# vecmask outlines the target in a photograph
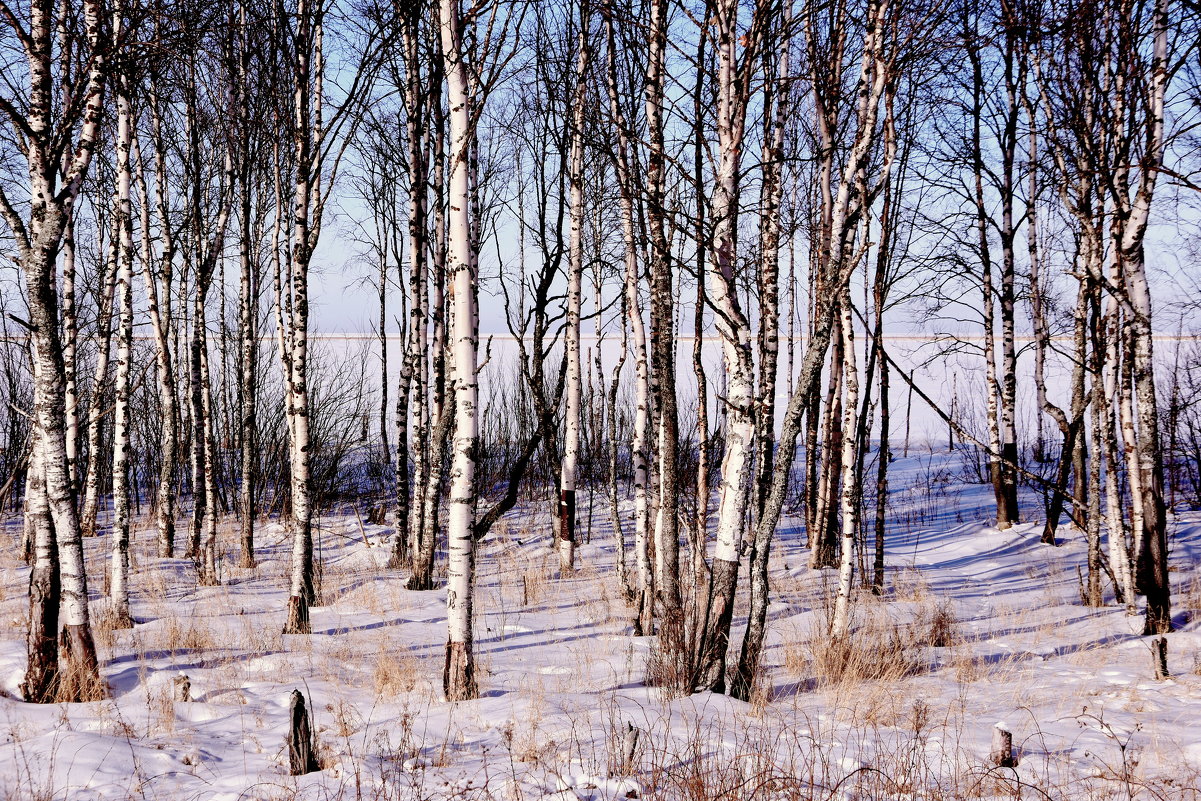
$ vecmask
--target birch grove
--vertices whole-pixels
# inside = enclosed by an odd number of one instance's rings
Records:
[[[152,623],[150,571],[180,561],[168,592],[259,581],[287,636],[329,631],[338,595],[321,590],[330,536],[352,539],[406,599],[445,599],[444,700],[459,703],[487,693],[474,588],[486,570],[516,576],[516,554],[546,556],[555,585],[602,592],[612,566],[624,634],[646,639],[645,681],[670,693],[765,694],[773,606],[796,574],[820,581],[820,636],[842,648],[860,634],[857,606],[868,593],[889,600],[899,540],[954,512],[970,536],[1027,539],[1050,565],[1062,544],[1081,544],[1080,603],[1142,616],[1147,637],[1173,630],[1174,512],[1201,501],[1201,430],[1190,399],[1189,343],[1197,330],[1195,302],[1173,296],[1172,248],[1201,237],[1182,206],[1196,199],[1194,7],[1168,0],[799,3],[794,0],[419,0],[399,4],[293,0],[270,8],[233,0],[209,7],[139,0],[39,0],[0,8],[7,78],[0,92],[0,197],[3,328],[0,513],[11,514],[28,574],[27,665],[19,692],[32,703],[77,702],[105,696],[110,633]],[[984,504],[967,512],[935,508],[939,485],[980,485]],[[912,447],[928,472],[910,487],[893,472]],[[902,514],[904,492],[926,492],[928,509]]]

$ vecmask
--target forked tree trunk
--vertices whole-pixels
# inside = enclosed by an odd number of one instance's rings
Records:
[[[81,535],[66,452],[65,431],[65,381],[53,283],[53,250],[41,265],[31,260],[24,264],[36,356],[39,363],[34,382],[34,403],[50,513],[53,521],[61,578],[60,691],[57,700],[94,700],[104,694],[99,679],[98,662],[90,625],[87,579]],[[47,208],[47,216],[56,213]]]
[[[55,99],[56,79],[66,79],[55,71],[54,24],[51,3],[34,3],[29,6],[29,24],[23,42],[30,69],[30,90],[22,152],[28,164],[30,203],[28,223],[0,190],[0,210],[15,241],[18,261],[24,275],[34,354],[33,418],[41,457],[47,502],[53,525],[61,574],[61,675],[63,679],[57,700],[72,701],[93,700],[103,694],[89,618],[87,581],[75,490],[67,444],[66,379],[55,276],[55,265],[63,233],[81,187],[100,128],[108,46],[101,43],[101,5],[93,0],[87,0],[82,10],[89,58],[86,78],[80,76],[76,103],[67,104],[60,119]],[[31,627],[44,626],[45,617],[30,620]],[[44,581],[30,592],[53,587]],[[59,598],[46,598],[47,604],[59,603]]]
[[[726,662],[737,582],[744,520],[748,499],[756,439],[755,408],[755,381],[752,328],[740,305],[734,280],[736,254],[737,208],[740,185],[742,151],[750,89],[750,76],[757,61],[755,51],[760,42],[738,37],[738,0],[720,0],[717,5],[718,93],[717,133],[720,155],[711,203],[713,222],[713,247],[708,274],[710,302],[715,310],[715,321],[722,343],[726,380],[724,403],[726,422],[717,517],[716,542],[711,571],[709,611],[697,667],[700,684],[716,692],[725,692]],[[764,15],[767,4],[756,4],[756,16]]]
[[[1112,244],[1120,259],[1121,287],[1129,316],[1132,379],[1136,405],[1137,440],[1136,461],[1131,463],[1131,473],[1139,472],[1142,488],[1143,539],[1135,555],[1138,585],[1146,598],[1145,634],[1164,634],[1172,630],[1163,466],[1156,395],[1151,296],[1146,269],[1144,240],[1149,221],[1154,191],[1164,152],[1165,97],[1169,73],[1169,18],[1166,0],[1156,0],[1150,14],[1153,46],[1149,63],[1143,63],[1144,53],[1132,42],[1123,42],[1115,94],[1124,93],[1126,76],[1145,75],[1146,100],[1134,115],[1119,114],[1114,117],[1116,126],[1134,125],[1134,131],[1115,130],[1113,135],[1142,142],[1141,157],[1136,164],[1124,163],[1118,165],[1125,173],[1115,184],[1115,213],[1112,219]],[[1131,10],[1124,8],[1118,21],[1122,38],[1136,36],[1137,22],[1130,18]]]

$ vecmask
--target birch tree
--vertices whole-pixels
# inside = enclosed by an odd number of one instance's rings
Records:
[[[576,59],[571,97],[569,133],[570,145],[568,178],[570,215],[569,227],[566,340],[565,344],[567,363],[564,448],[560,481],[559,522],[558,526],[560,565],[566,572],[574,569],[576,534],[576,487],[581,444],[582,410],[581,348],[580,343],[583,269],[584,171],[584,128],[585,96],[591,53],[589,33],[590,3],[586,0],[581,0],[579,7],[579,25],[576,40]]]
[[[754,337],[748,317],[742,309],[735,284],[736,238],[742,155],[753,76],[759,63],[758,50],[768,25],[773,21],[772,3],[757,3],[747,29],[740,32],[738,0],[718,0],[715,7],[718,111],[716,120],[719,157],[710,209],[713,220],[713,244],[708,273],[708,296],[722,344],[726,378],[724,405],[726,413],[725,448],[722,461],[715,549],[711,576],[708,623],[700,667],[701,682],[717,693],[725,690],[725,660],[733,611],[741,545],[741,533],[748,500],[756,435]]]
[[[1135,557],[1137,583],[1146,597],[1145,634],[1164,634],[1172,629],[1165,508],[1163,490],[1164,474],[1156,393],[1152,319],[1153,308],[1146,267],[1145,242],[1159,170],[1163,162],[1165,130],[1165,98],[1169,77],[1168,13],[1166,0],[1156,0],[1149,4],[1126,2],[1117,4],[1111,14],[1116,27],[1117,55],[1105,127],[1116,145],[1112,164],[1103,174],[1110,183],[1114,206],[1110,232],[1120,280],[1109,285],[1129,314],[1129,333],[1132,349],[1133,384],[1137,403],[1137,458],[1131,469],[1138,471],[1142,484],[1143,538]],[[1152,45],[1149,55],[1139,46],[1148,28]]]
[[[887,183],[893,155],[891,148],[885,150],[877,180],[869,183],[866,174],[880,134],[877,124],[882,95],[895,76],[899,45],[918,39],[922,26],[907,29],[898,22],[899,8],[884,0],[868,3],[859,73],[855,84],[856,114],[848,150],[836,182],[822,183],[822,193],[829,187],[828,221],[820,224],[821,284],[842,300],[816,306],[811,332],[782,422],[780,438],[772,465],[770,490],[754,529],[754,549],[758,559],[766,561],[789,485],[803,418],[813,414],[824,362],[836,333],[836,326],[845,330],[846,321],[841,308],[847,300],[845,288],[864,251],[856,245],[856,234],[873,200]],[[748,700],[754,687],[765,636],[769,586],[762,566],[752,573],[750,609],[730,694]],[[843,574],[850,556],[843,552],[832,636],[845,634],[844,620],[849,620],[849,587],[844,594]],[[850,551],[854,541],[843,528],[843,547]],[[846,458],[855,454],[843,452],[838,464],[845,474]],[[810,8],[803,23],[808,31],[814,22]],[[937,16],[921,17],[923,25],[934,26]],[[818,169],[824,171],[828,166],[822,161]]]
[[[447,532],[449,546],[447,600],[448,634],[442,684],[447,701],[467,700],[478,696],[473,654],[473,586],[475,563],[474,521],[478,383],[476,354],[478,337],[476,256],[472,251],[470,208],[470,155],[472,132],[469,77],[463,38],[463,18],[457,0],[440,0],[439,26],[449,102],[448,275],[453,308],[453,330],[451,336],[455,409],[449,516]]]
[[[630,446],[633,476],[633,523],[637,584],[635,634],[649,635],[653,632],[654,574],[651,557],[648,506],[649,477],[648,454],[650,419],[650,387],[647,338],[640,293],[641,274],[636,202],[641,196],[636,190],[634,135],[629,126],[629,116],[622,105],[617,64],[618,43],[613,9],[606,6],[605,22],[606,36],[606,83],[610,115],[617,139],[612,155],[618,184],[622,234],[624,310],[629,322],[634,362],[635,407]]]
[[[651,0],[644,102],[648,148],[645,191],[649,246],[651,292],[650,303],[651,338],[650,357],[652,402],[656,410],[657,478],[657,508],[654,525],[655,581],[656,602],[662,615],[660,645],[670,660],[682,656],[685,648],[683,610],[679,576],[679,546],[677,509],[679,494],[677,475],[678,441],[678,414],[676,390],[675,343],[672,254],[667,235],[666,178],[667,156],[664,123],[664,101],[668,28],[668,5],[666,0]]]
[[[129,593],[130,499],[129,470],[130,428],[130,376],[132,356],[134,251],[131,191],[132,180],[131,155],[134,122],[131,102],[132,66],[125,53],[120,53],[113,66],[114,76],[113,84],[116,109],[116,192],[113,200],[115,225],[118,232],[117,251],[117,294],[119,315],[112,465],[114,518],[110,575],[110,604],[111,624],[116,628],[132,628]],[[117,1],[113,15],[114,35],[119,38],[126,22],[124,4]]]
[[[55,15],[75,10],[73,3],[61,6],[42,0],[29,4],[27,20],[20,17],[6,5],[0,9],[2,21],[20,43],[25,60],[24,71],[7,84],[11,93],[0,96],[0,110],[15,139],[24,142],[22,155],[28,170],[27,198],[15,198],[0,186],[0,212],[16,245],[16,260],[25,278],[35,365],[34,397],[35,439],[60,572],[60,587],[55,587],[44,515],[41,524],[39,569],[31,579],[31,645],[25,692],[29,700],[90,700],[102,694],[89,618],[87,580],[67,444],[66,381],[55,274],[64,232],[99,138],[103,96],[107,81],[109,43],[103,34],[103,8],[98,0],[83,0],[82,9],[83,31],[70,30],[74,19]],[[48,605],[56,604],[61,591],[61,646],[66,664],[53,665],[47,641]],[[60,24],[72,33],[66,40],[70,53],[57,53],[56,30]],[[87,65],[76,73],[64,74],[63,63]]]
[[[292,138],[292,173],[290,250],[286,281],[276,302],[282,307],[283,324],[281,357],[285,379],[289,445],[292,550],[289,603],[284,633],[310,633],[309,606],[320,605],[314,563],[313,536],[313,500],[310,489],[311,455],[309,361],[309,268],[322,231],[323,216],[341,159],[351,139],[363,99],[373,77],[380,43],[380,32],[370,29],[357,44],[359,62],[350,66],[350,80],[342,89],[341,101],[329,107],[325,84],[328,67],[325,46],[325,18],[331,9],[324,0],[297,0],[295,12],[277,23],[289,26],[276,42],[287,43],[284,59],[293,72],[290,130]]]

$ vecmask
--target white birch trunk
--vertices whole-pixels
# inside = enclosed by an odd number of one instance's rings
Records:
[[[650,388],[646,334],[639,291],[640,277],[638,265],[639,248],[636,234],[633,179],[630,168],[630,134],[618,99],[616,68],[616,46],[612,19],[606,17],[607,46],[607,85],[611,112],[615,121],[618,135],[616,166],[620,191],[620,202],[624,259],[624,287],[626,312],[630,324],[635,370],[635,405],[630,449],[633,475],[634,530],[635,567],[637,578],[637,614],[635,622],[635,634],[648,636],[653,633],[654,574],[650,551],[648,504],[648,435],[650,423]]]
[[[717,10],[718,32],[718,104],[717,125],[719,160],[711,204],[714,244],[708,275],[709,295],[722,345],[727,382],[724,405],[726,417],[725,447],[721,467],[715,550],[710,583],[710,621],[701,658],[701,681],[714,692],[724,692],[726,660],[738,573],[742,530],[746,511],[756,433],[754,414],[754,365],[751,327],[739,304],[734,278],[736,252],[737,208],[748,89],[743,87],[752,54],[744,52],[742,62],[737,53],[747,45],[738,41],[738,0],[722,0]]]
[[[852,317],[850,309],[850,298],[848,292],[840,303],[839,316],[844,344],[844,385],[845,397],[843,405],[842,426],[844,433],[842,438],[840,458],[842,477],[841,508],[841,548],[838,587],[831,627],[831,637],[844,638],[849,633],[850,615],[850,596],[853,580],[855,542],[858,528],[859,512],[855,471],[857,439],[853,434],[858,424],[859,379],[857,370]]]
[[[583,175],[583,131],[586,78],[591,53],[588,38],[588,8],[585,0],[581,5],[581,23],[577,41],[577,50],[570,123],[569,189],[570,225],[568,252],[567,316],[565,336],[566,358],[566,390],[564,447],[560,480],[558,541],[561,571],[574,570],[576,536],[576,489],[582,425],[581,390],[581,321],[583,266],[583,245],[582,241],[584,208]]]
[[[320,229],[320,207],[314,207],[314,201],[320,202],[320,152],[322,48],[322,35],[318,9],[301,0],[297,7],[294,35],[297,70],[293,90],[293,113],[296,130],[293,199],[293,238],[288,283],[290,306],[287,322],[287,357],[285,361],[287,412],[290,423],[290,476],[292,539],[289,606],[284,633],[310,633],[308,607],[320,604],[315,576],[310,485],[310,436],[308,370],[308,270]]]
[[[475,257],[472,253],[470,151],[473,138],[466,57],[463,51],[462,21],[456,0],[440,0],[440,32],[449,99],[450,177],[448,191],[448,268],[453,317],[452,339],[455,411],[448,526],[448,575],[447,598],[448,637],[443,681],[445,697],[450,701],[469,700],[479,695],[474,673],[472,617],[475,552],[474,530],[475,506],[475,450],[477,439],[477,334]]]
[[[134,251],[132,221],[130,153],[132,140],[132,117],[126,75],[119,75],[117,79],[116,192],[114,211],[117,218],[118,244],[117,292],[119,322],[118,326],[112,469],[114,516],[110,578],[110,608],[113,626],[119,628],[131,627],[133,623],[130,612],[129,585],[130,501],[128,454],[130,446],[129,414],[133,321],[133,271]],[[116,31],[120,29],[120,5],[114,13]]]
[[[1117,473],[1118,457],[1114,402],[1118,394],[1118,378],[1121,354],[1118,305],[1111,300],[1106,318],[1104,369],[1104,396],[1106,402],[1102,418],[1102,431],[1097,435],[1104,447],[1107,472],[1105,485],[1109,554],[1110,564],[1118,585],[1117,589],[1128,614],[1136,614],[1136,591],[1130,546]]]
[[[658,490],[654,529],[656,599],[663,617],[659,648],[671,659],[682,656],[685,646],[679,566],[677,449],[678,417],[676,390],[674,303],[671,248],[667,237],[665,169],[667,155],[664,130],[664,100],[668,27],[668,8],[665,0],[652,0],[645,99],[649,151],[646,177],[648,205],[647,221],[650,232],[652,349],[653,389],[657,403]]]
[[[95,0],[87,0],[83,5],[88,71],[78,79],[79,102],[60,110],[55,95],[67,77],[55,73],[53,12],[49,4],[35,3],[29,6],[29,25],[20,35],[28,65],[28,102],[24,116],[18,123],[12,106],[5,110],[10,119],[22,127],[22,152],[28,167],[30,206],[27,221],[0,187],[0,213],[16,246],[16,259],[24,275],[34,354],[34,427],[43,463],[47,503],[53,524],[61,570],[62,651],[66,664],[57,700],[93,700],[103,694],[89,621],[87,581],[67,441],[66,380],[55,277],[55,264],[64,232],[99,135],[108,46],[101,41],[101,5]],[[30,635],[45,619],[30,618]],[[38,589],[47,585],[31,584],[31,603]]]
[[[86,437],[88,458],[83,481],[83,496],[80,515],[80,525],[83,536],[95,536],[98,516],[100,469],[99,459],[104,391],[107,380],[110,353],[112,322],[112,308],[115,291],[117,267],[117,253],[119,236],[114,215],[106,256],[103,264],[104,288],[97,319],[97,351],[88,406]]]

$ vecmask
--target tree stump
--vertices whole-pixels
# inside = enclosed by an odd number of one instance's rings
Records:
[[[181,673],[173,679],[173,697],[176,702],[189,702],[192,700],[190,696],[190,678],[185,674]]]
[[[1011,768],[1015,765],[1012,746],[1012,734],[1003,723],[998,723],[993,727],[992,738],[992,747],[990,757],[991,761],[997,766]]]
[[[1154,680],[1161,681],[1170,678],[1167,662],[1167,641],[1165,637],[1161,636],[1152,641],[1152,649]]]
[[[621,775],[627,776],[633,773],[634,769],[634,758],[640,735],[640,730],[631,723],[627,723],[627,729],[624,735],[622,755]]]
[[[289,704],[290,724],[286,740],[286,745],[288,750],[291,775],[303,775],[320,769],[314,751],[314,745],[307,711],[303,694],[298,690],[293,690]]]

